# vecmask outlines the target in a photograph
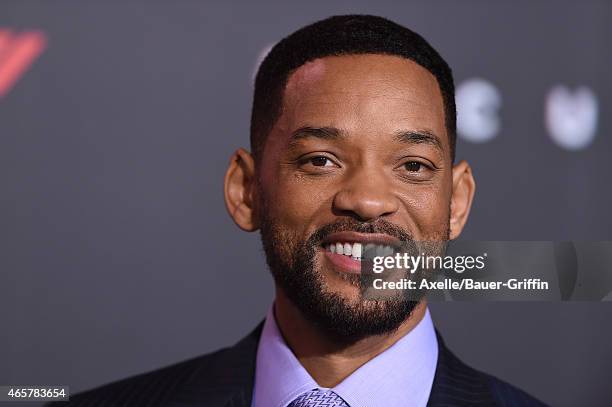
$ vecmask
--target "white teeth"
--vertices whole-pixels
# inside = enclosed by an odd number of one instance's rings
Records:
[[[336,253],[339,254],[344,254],[344,245],[341,243],[336,243]]]
[[[326,246],[326,250],[330,251],[332,253],[345,255],[354,259],[355,260],[362,260],[364,246],[360,243],[346,243],[338,242],[336,243],[332,243]]]
[[[360,243],[354,243],[351,251],[353,257],[357,258],[361,258],[362,252],[362,244]]]
[[[356,242],[354,243],[348,243],[336,242],[328,245],[325,249],[332,253],[344,255],[348,256],[356,260],[361,260],[366,255],[374,257],[375,256],[380,256],[385,257],[394,255],[395,249],[393,246],[376,244],[370,243],[364,244]]]

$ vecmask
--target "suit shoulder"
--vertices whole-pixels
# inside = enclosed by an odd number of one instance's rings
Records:
[[[446,347],[438,333],[439,352],[438,363],[430,398],[429,406],[501,406],[517,406],[538,407],[547,405],[524,391],[494,376],[476,369],[466,364]]]
[[[493,396],[500,405],[517,405],[529,407],[546,407],[547,405],[524,391],[490,374],[482,373],[487,380]]]
[[[211,369],[218,364],[225,354],[231,348],[224,348],[217,351],[180,362],[158,369],[129,377],[69,396],[70,400],[66,402],[52,402],[45,405],[45,407],[121,407],[147,405],[145,406],[164,406],[180,384],[188,381],[190,377],[203,369]]]

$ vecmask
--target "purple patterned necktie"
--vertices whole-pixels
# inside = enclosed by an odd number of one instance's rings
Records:
[[[301,395],[294,400],[288,407],[350,407],[341,397],[332,391],[323,391],[318,389],[314,389]]]

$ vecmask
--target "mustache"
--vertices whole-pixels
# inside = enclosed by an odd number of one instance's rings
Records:
[[[400,241],[413,241],[413,235],[407,230],[386,220],[380,218],[373,221],[363,222],[350,218],[345,218],[321,227],[314,232],[308,240],[313,245],[319,245],[328,236],[333,233],[350,231],[360,233],[375,233],[386,234],[396,238]]]

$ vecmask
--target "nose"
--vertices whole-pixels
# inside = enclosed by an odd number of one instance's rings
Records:
[[[363,169],[349,178],[348,175],[343,186],[335,196],[333,202],[333,211],[338,215],[350,216],[362,221],[370,221],[382,217],[387,217],[398,211],[399,207],[398,197],[393,194],[389,185],[389,180],[386,180],[383,174],[379,174]]]

